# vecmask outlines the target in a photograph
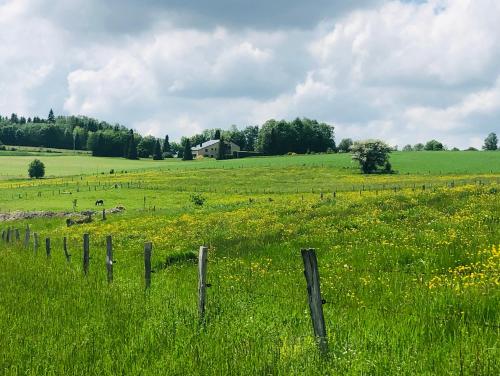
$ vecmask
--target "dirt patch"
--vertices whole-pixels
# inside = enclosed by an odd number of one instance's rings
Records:
[[[102,210],[95,211],[93,210],[88,210],[80,212],[64,212],[42,211],[31,211],[27,212],[21,211],[16,211],[8,213],[0,213],[0,222],[7,221],[21,220],[25,219],[42,218],[62,218],[66,217],[76,219],[84,218],[90,215],[94,215],[102,213]],[[114,214],[122,212],[126,209],[122,206],[118,206],[110,209],[106,209],[106,214]]]

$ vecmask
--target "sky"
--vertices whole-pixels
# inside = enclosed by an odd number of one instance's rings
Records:
[[[206,128],[228,128],[233,124],[242,127],[261,124],[270,118],[291,120],[297,117],[309,117],[335,126],[336,140],[346,137],[355,139],[380,138],[393,145],[413,144],[435,138],[450,147],[480,147],[488,133],[500,131],[500,3],[496,0],[359,0],[355,1],[325,0],[306,1],[284,0],[198,0],[0,0],[0,115],[46,116],[51,107],[57,115],[84,115],[134,128],[140,133],[163,137],[168,133],[173,140],[199,132]]]

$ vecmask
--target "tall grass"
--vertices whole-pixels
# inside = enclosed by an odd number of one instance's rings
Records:
[[[29,222],[33,231],[52,238],[52,257],[48,260],[41,246],[37,254],[19,244],[0,243],[0,371],[5,375],[98,374],[162,375],[333,374],[466,374],[499,375],[500,293],[499,282],[500,202],[494,174],[486,185],[445,186],[444,181],[478,179],[472,175],[433,179],[433,188],[413,190],[412,176],[372,177],[381,187],[388,181],[404,188],[400,190],[361,191],[364,182],[356,175],[329,173],[326,167],[296,167],[283,173],[277,168],[269,172],[268,167],[215,171],[210,181],[201,171],[153,172],[113,176],[104,190],[75,192],[78,179],[47,182],[34,188],[20,181],[21,189],[4,182],[0,187],[1,205],[9,207],[61,208],[62,195],[52,193],[58,186],[71,188],[83,209],[90,206],[94,197],[103,198],[109,207],[121,201],[128,209],[122,214],[108,215],[108,220],[67,228],[62,218],[13,221],[1,225],[22,228]],[[319,355],[312,335],[300,249],[313,246],[317,250],[330,352],[326,358]],[[197,268],[191,254],[203,243],[209,246],[207,321],[201,326],[197,314]],[[143,242],[152,240],[154,273],[151,288],[145,292],[143,277]],[[113,235],[115,266],[113,284],[107,285],[105,265],[105,235]],[[82,233],[91,235],[91,262],[89,275],[84,277],[82,269]],[[330,187],[327,176],[357,188],[319,196],[319,189]],[[252,189],[270,189],[264,193],[230,192],[248,178]],[[188,197],[202,186],[206,204],[197,208]],[[142,188],[112,188],[113,182],[144,181]],[[68,265],[62,251],[62,236],[68,236],[72,261]],[[80,186],[97,184],[98,178],[86,177],[79,181]],[[10,203],[9,195],[21,191],[30,195]],[[172,187],[182,181],[186,191],[178,191]],[[28,198],[40,190],[43,198]],[[155,211],[148,210],[154,203],[160,208]],[[147,193],[146,211],[142,200]]]

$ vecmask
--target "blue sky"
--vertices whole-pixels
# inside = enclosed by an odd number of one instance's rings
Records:
[[[500,3],[496,0],[455,0],[397,1],[370,0],[348,1],[319,0],[312,2],[284,0],[266,1],[218,0],[206,1],[184,0],[108,0],[0,0],[0,114],[15,112],[29,116],[45,116],[51,107],[59,114],[81,114],[130,126],[141,132],[163,137],[167,132],[174,140],[207,128],[261,124],[269,118],[289,119],[304,115],[335,125],[337,138],[382,138],[395,145],[422,142],[435,137],[451,147],[480,146],[488,133],[500,131]]]

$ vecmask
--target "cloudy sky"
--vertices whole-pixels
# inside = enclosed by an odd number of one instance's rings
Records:
[[[400,145],[437,138],[451,147],[481,146],[487,133],[500,130],[500,0],[394,0],[324,0],[306,1],[284,0],[163,0],[0,0],[0,113],[46,116],[51,106],[57,114],[81,114],[132,127],[140,132],[161,136],[167,133],[174,139],[208,128],[261,124],[269,118],[286,119],[306,116],[335,125],[337,138],[350,137],[355,139],[375,137]]]

